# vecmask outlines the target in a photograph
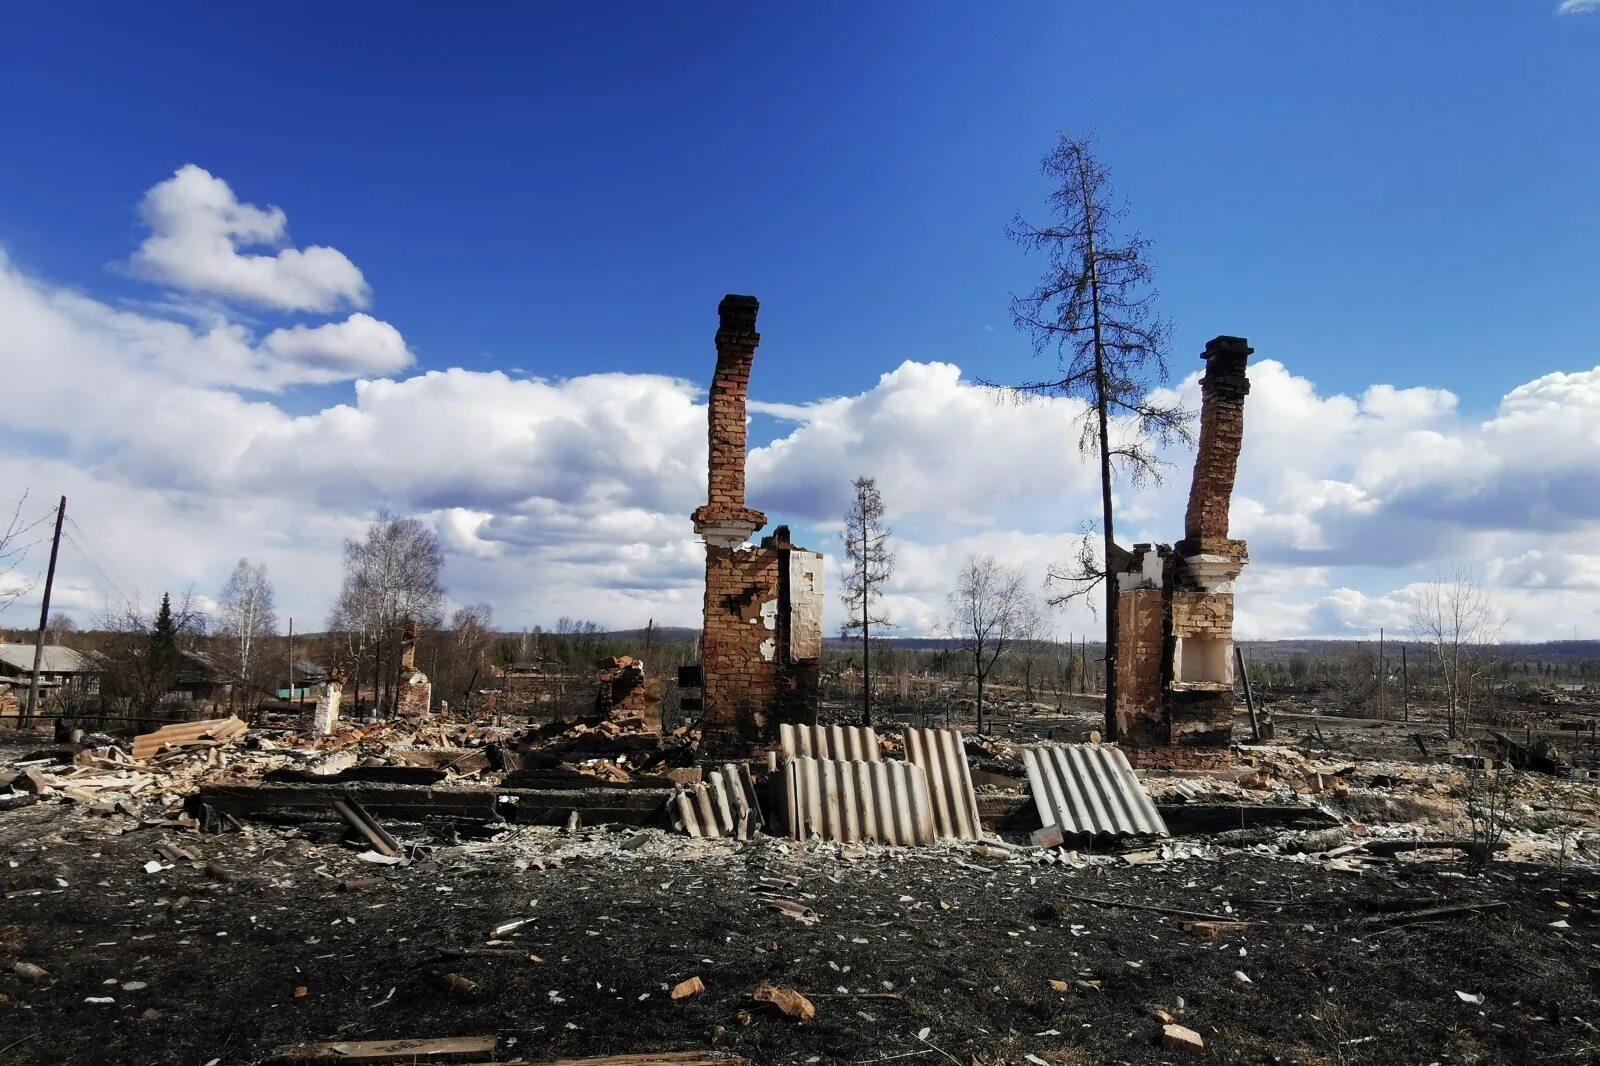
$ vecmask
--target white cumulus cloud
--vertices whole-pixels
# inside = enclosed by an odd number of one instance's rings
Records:
[[[203,294],[277,310],[328,312],[345,305],[366,307],[371,297],[362,272],[341,251],[317,244],[301,249],[283,246],[287,241],[287,215],[278,207],[263,208],[240,202],[227,182],[190,163],[145,193],[139,213],[151,232],[132,257],[129,265],[138,276],[192,293]],[[268,254],[245,251],[252,248],[277,249]]]

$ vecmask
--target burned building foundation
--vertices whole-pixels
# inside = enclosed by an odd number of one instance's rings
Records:
[[[1248,557],[1245,542],[1229,538],[1229,513],[1243,434],[1243,403],[1250,389],[1245,367],[1252,350],[1243,338],[1217,337],[1206,346],[1199,447],[1187,509],[1184,538],[1172,546],[1140,544],[1111,561],[1118,590],[1117,694],[1115,711],[1119,737],[1134,765],[1202,769],[1226,764],[1235,716],[1233,623],[1235,582]]]
[[[766,523],[766,516],[745,504],[746,401],[750,371],[760,336],[755,330],[758,302],[753,296],[729,295],[719,304],[719,328],[716,335],[717,361],[708,404],[708,502],[693,513],[694,528],[705,542],[707,558],[701,662],[704,713],[703,750],[714,756],[738,755],[776,744],[780,723],[809,723],[815,720],[822,645],[821,619],[823,594],[822,555],[793,545],[785,525],[754,546],[746,541]]]

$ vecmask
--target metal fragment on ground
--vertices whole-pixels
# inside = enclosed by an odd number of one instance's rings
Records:
[[[904,845],[932,844],[936,830],[926,775],[919,766],[905,762],[863,762],[800,757],[788,760],[778,774],[777,793],[782,799],[788,836],[801,840],[813,837],[846,842],[865,841]]]
[[[1168,835],[1167,827],[1120,749],[1096,744],[1043,744],[1022,748],[1031,791],[1043,825],[1057,825],[1065,834]]]
[[[802,725],[786,723],[780,725],[780,742],[783,755],[788,758],[803,757],[869,762],[881,762],[881,754],[876,733],[871,727],[828,725]]]
[[[962,736],[958,730],[907,728],[904,733],[906,760],[923,770],[927,778],[937,833],[940,838],[979,839],[981,835],[980,818]]]

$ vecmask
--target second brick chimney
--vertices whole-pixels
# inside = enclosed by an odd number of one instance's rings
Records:
[[[719,327],[715,337],[717,361],[709,397],[708,430],[708,502],[693,513],[694,527],[708,542],[730,546],[740,544],[766,523],[765,514],[745,506],[746,422],[746,399],[751,368],[760,337],[755,328],[759,304],[755,296],[728,294],[719,305]]]

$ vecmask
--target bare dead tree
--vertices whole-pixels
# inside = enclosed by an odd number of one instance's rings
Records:
[[[1446,702],[1447,732],[1453,738],[1464,724],[1461,716],[1469,701],[1471,686],[1485,662],[1485,649],[1497,642],[1506,620],[1470,568],[1460,565],[1441,568],[1431,581],[1418,587],[1411,601],[1410,625],[1413,636],[1429,647],[1440,669]]]
[[[248,697],[263,690],[263,668],[268,662],[268,643],[278,630],[274,606],[274,591],[264,564],[252,564],[247,558],[240,558],[221,593],[217,618],[218,633],[226,640],[225,663],[232,678],[234,694]]]
[[[975,682],[977,732],[984,733],[984,695],[986,683],[995,666],[1016,644],[1030,639],[1040,625],[1041,612],[1027,589],[1025,570],[1002,566],[990,555],[972,555],[967,558],[958,575],[956,587],[947,598],[946,615],[940,627],[957,646],[957,653],[966,661],[968,674]]]
[[[452,615],[448,625],[447,651],[440,689],[450,700],[459,695],[470,705],[470,690],[475,678],[481,678],[489,660],[489,654],[495,638],[492,607],[486,602],[459,607]]]
[[[1169,324],[1156,313],[1149,243],[1136,233],[1118,231],[1127,209],[1115,196],[1107,167],[1095,158],[1091,140],[1063,135],[1042,161],[1042,172],[1055,186],[1048,199],[1052,222],[1041,227],[1016,216],[1007,234],[1028,251],[1044,253],[1048,262],[1039,286],[1013,298],[1011,306],[1015,327],[1029,335],[1037,354],[1054,353],[1058,371],[1043,379],[1005,387],[1017,396],[1049,395],[1080,398],[1086,405],[1079,440],[1080,453],[1098,460],[1101,492],[1100,546],[1097,553],[1087,532],[1077,559],[1049,570],[1052,607],[1089,594],[1104,583],[1107,644],[1106,736],[1115,736],[1115,656],[1117,626],[1115,583],[1106,579],[1106,561],[1114,556],[1113,475],[1120,471],[1136,485],[1159,481],[1163,470],[1162,445],[1192,442],[1192,414],[1178,404],[1158,397],[1153,390],[1168,379],[1166,358]]]
[[[345,540],[345,575],[328,628],[343,633],[352,659],[357,665],[354,690],[358,693],[362,663],[370,664],[380,709],[393,690],[384,667],[397,668],[396,648],[399,633],[406,618],[414,619],[424,628],[438,625],[444,597],[441,575],[444,559],[437,535],[417,519],[399,516],[381,509],[364,538]]]
[[[36,587],[37,580],[23,580],[15,572],[30,548],[39,541],[29,539],[28,534],[54,516],[54,509],[44,517],[29,523],[23,521],[23,510],[29,495],[25,490],[18,499],[3,529],[0,529],[0,612]]]
[[[858,631],[862,640],[863,686],[862,726],[872,725],[871,674],[871,626],[893,624],[873,609],[882,594],[882,585],[892,576],[895,554],[888,542],[891,531],[884,522],[884,506],[875,479],[862,476],[853,480],[854,498],[844,520],[843,543],[850,567],[841,581],[841,595],[847,611],[847,619],[842,628],[844,636]]]

